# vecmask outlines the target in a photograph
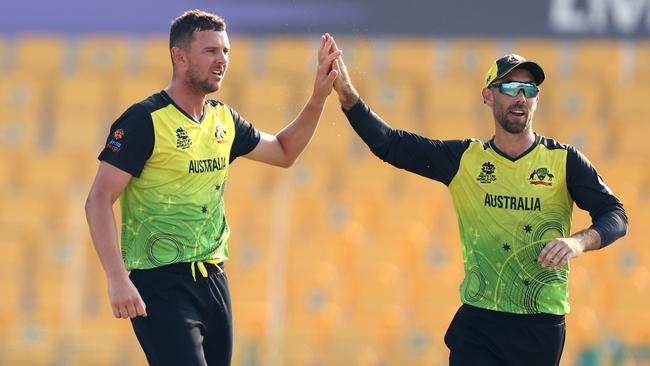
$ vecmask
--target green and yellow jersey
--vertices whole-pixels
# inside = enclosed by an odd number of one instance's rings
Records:
[[[592,228],[598,231],[605,246],[623,235],[628,223],[621,203],[604,183],[590,162],[572,146],[561,144],[549,138],[536,135],[535,143],[524,153],[515,159],[498,150],[491,140],[485,143],[477,140],[433,140],[411,133],[393,129],[372,112],[363,102],[359,101],[351,110],[345,112],[353,127],[375,154],[383,160],[395,166],[446,184],[452,196],[460,231],[465,276],[460,287],[460,296],[463,303],[490,310],[522,314],[564,314],[569,312],[568,289],[568,265],[559,270],[548,271],[536,260],[543,247],[555,238],[570,236],[573,202],[591,214],[593,222]]]
[[[230,232],[226,217],[223,196],[230,164],[236,157],[250,153],[260,140],[260,133],[231,108],[218,101],[208,100],[204,106],[202,120],[196,121],[179,108],[166,93],[162,91],[131,107],[113,124],[106,145],[98,158],[134,176],[120,196],[122,215],[121,249],[126,269],[147,269],[173,263],[212,260],[222,261],[228,259],[228,240]]]

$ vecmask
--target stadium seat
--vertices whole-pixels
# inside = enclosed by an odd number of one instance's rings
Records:
[[[629,71],[633,71],[627,80],[634,82],[640,85],[647,85],[650,80],[650,41],[644,40],[639,40],[632,43],[634,57],[633,66]]]
[[[591,80],[597,83],[601,83],[605,86],[613,86],[620,81],[624,65],[623,62],[623,50],[622,43],[618,41],[592,40],[581,40],[573,42],[562,42],[561,47],[564,63],[562,64],[567,66],[566,72],[563,76],[566,78],[574,77],[578,80]]]
[[[169,82],[169,77],[163,73],[146,73],[141,75],[125,75],[115,80],[112,86],[113,94],[113,105],[108,105],[113,108],[112,113],[112,120],[107,122],[111,123],[116,119],[128,108],[132,105],[141,101],[147,98],[153,94],[159,92],[165,88]]]
[[[224,85],[228,85],[231,80],[230,78],[241,78],[252,73],[259,73],[257,69],[259,60],[258,50],[253,48],[254,38],[238,34],[230,37],[230,43],[231,47],[229,55],[229,64]]]
[[[373,41],[367,37],[343,36],[336,36],[337,45],[343,52],[343,57],[346,66],[351,76],[355,80],[359,80],[359,78],[373,73],[373,64],[375,61],[375,55],[373,51]]]
[[[437,49],[435,40],[427,37],[419,38],[401,38],[376,38],[372,44],[373,50],[373,63],[371,69],[376,77],[394,77],[418,80],[428,79],[435,74],[437,63],[436,53]]]
[[[118,76],[131,70],[134,70],[136,66],[136,61],[131,57],[132,51],[137,45],[128,38],[121,36],[90,35],[84,37],[79,41],[78,46],[77,71],[83,73],[90,73],[101,74],[105,76]]]
[[[314,37],[298,37],[274,36],[267,38],[256,38],[250,43],[252,48],[250,52],[253,62],[253,71],[259,70],[263,70],[264,74],[289,78],[310,76],[315,75],[315,70],[317,63],[317,55],[320,38]]]
[[[65,65],[68,61],[69,48],[65,38],[60,36],[39,34],[29,34],[15,38],[16,46],[16,53],[15,58],[14,71],[30,74],[46,81],[57,75],[64,70]],[[44,62],[43,55],[47,55],[47,62]]]
[[[544,69],[547,79],[546,83],[563,80],[559,73],[560,66],[562,59],[562,53],[558,42],[554,40],[539,38],[517,38],[512,43],[511,47],[507,52],[518,54],[528,59],[536,62]]]
[[[389,74],[385,77],[380,77],[369,80],[365,85],[367,92],[363,94],[365,100],[373,110],[383,119],[395,128],[401,129],[413,132],[424,132],[426,127],[425,112],[426,106],[429,102],[428,86],[416,81],[423,79],[417,77],[409,78],[399,73],[392,75]]]
[[[650,114],[650,105],[647,101],[647,96],[650,95],[650,88],[644,85],[630,84],[632,85],[620,85],[615,92],[611,94],[610,105],[610,120],[612,133],[616,148],[616,152],[620,158],[631,156],[647,157],[650,156],[650,152],[644,144],[638,140],[638,136],[644,136],[648,131],[648,127],[647,118]]]
[[[539,110],[545,110],[546,123],[550,130],[550,135],[562,143],[572,144],[592,159],[600,159],[608,154],[612,150],[607,141],[611,127],[607,119],[608,110],[605,100],[608,96],[599,85],[586,80],[580,81],[569,81],[555,80],[543,85],[543,93],[540,97]]]
[[[10,70],[9,69],[14,58],[13,47],[13,42],[8,39],[8,38],[4,36],[0,36],[0,75],[5,75],[9,74]]]
[[[0,150],[7,152],[26,152],[36,150],[39,146],[41,134],[42,120],[45,116],[47,103],[46,86],[41,80],[34,76],[22,73],[12,73],[0,79],[0,108],[3,112],[0,116]]]
[[[450,82],[462,82],[475,83],[479,86],[484,77],[491,63],[504,53],[497,41],[485,39],[459,38],[440,40],[437,42],[438,68],[440,71],[439,78],[448,78]]]
[[[139,68],[141,73],[151,75],[159,75],[165,79],[169,79],[171,77],[172,67],[169,45],[169,37],[161,35],[152,35],[141,39],[140,38],[141,45],[140,50],[141,56],[139,62]]]
[[[63,153],[71,153],[75,151],[83,151],[93,155],[98,154],[105,142],[112,117],[113,111],[108,86],[101,78],[90,75],[80,74],[78,76],[64,77],[58,81],[52,114],[53,124],[54,147],[56,151]]]
[[[460,82],[453,80],[433,80],[430,85],[430,96],[428,101],[425,105],[425,113],[427,124],[427,136],[436,139],[453,139],[476,138],[487,140],[492,136],[493,123],[489,109],[483,105],[481,93],[482,85],[477,80],[465,82]]]
[[[238,105],[234,106],[241,116],[253,124],[259,129],[266,132],[274,134],[278,132],[292,120],[301,109],[306,101],[306,97],[297,97],[295,93],[302,94],[302,92],[298,89],[310,87],[305,84],[295,85],[290,83],[284,78],[271,74],[267,74],[270,76],[260,78],[244,79],[241,81],[245,86],[240,91],[241,98]]]

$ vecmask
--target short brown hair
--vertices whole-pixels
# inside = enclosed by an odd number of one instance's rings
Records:
[[[184,12],[183,14],[172,21],[169,40],[169,48],[176,47],[185,47],[191,42],[194,32],[207,30],[222,31],[226,31],[226,23],[224,19],[217,15],[200,10],[195,9]]]

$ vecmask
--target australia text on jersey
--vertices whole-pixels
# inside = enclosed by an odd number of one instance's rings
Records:
[[[226,168],[226,157],[217,157],[215,158],[204,159],[198,160],[190,160],[189,164],[188,173],[197,173],[212,172],[216,170],[222,170]]]
[[[513,210],[536,211],[541,211],[541,202],[539,197],[520,197],[500,195],[493,195],[486,192],[484,204],[487,207],[501,208]]]

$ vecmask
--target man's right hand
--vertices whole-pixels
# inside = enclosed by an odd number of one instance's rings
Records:
[[[337,92],[342,107],[346,110],[350,109],[356,104],[360,97],[353,85],[351,81],[346,67],[343,60],[342,56],[339,56],[333,64],[332,68],[338,71],[338,76],[334,81],[333,89]],[[332,45],[329,51],[331,53],[339,51],[335,41],[332,36]]]
[[[119,275],[114,278],[108,277],[108,286],[109,298],[113,314],[116,318],[120,318],[124,319],[129,318],[134,318],[138,316],[147,317],[146,306],[141,297],[137,289],[133,284],[128,275]]]

